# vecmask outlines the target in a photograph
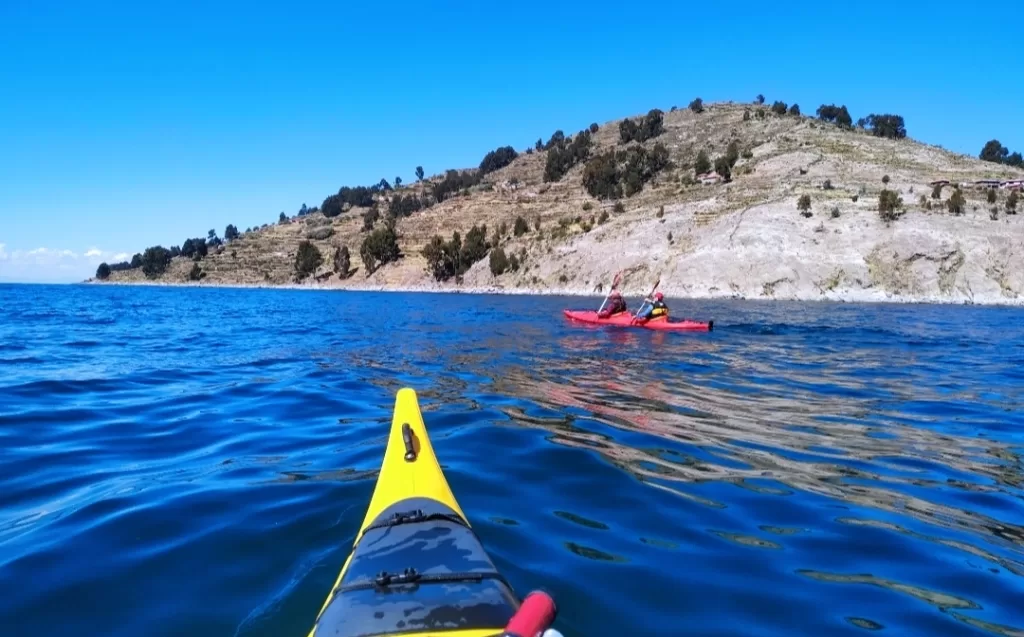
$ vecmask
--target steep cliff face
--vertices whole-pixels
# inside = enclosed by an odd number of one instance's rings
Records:
[[[648,150],[661,143],[671,162],[635,194],[616,200],[594,198],[584,186],[582,162],[555,181],[544,181],[547,150],[525,153],[462,193],[395,222],[403,257],[368,275],[359,253],[364,236],[363,208],[353,208],[330,220],[317,213],[246,233],[200,261],[204,284],[294,284],[298,242],[310,239],[324,254],[324,264],[302,284],[338,287],[466,288],[589,293],[610,282],[616,271],[626,271],[626,290],[640,294],[660,275],[663,289],[674,295],[793,299],[887,300],[1015,303],[1024,298],[1024,216],[1011,213],[1007,201],[1009,190],[999,190],[993,204],[976,179],[1024,179],[1023,171],[955,154],[908,139],[888,140],[803,117],[757,116],[757,105],[709,105],[700,115],[684,109],[663,114],[664,132],[642,143]],[[517,270],[493,276],[487,257],[473,265],[458,282],[435,282],[420,251],[436,234],[447,240],[456,230],[464,236],[474,224],[486,224],[488,240],[522,263]],[[731,142],[741,153],[732,166],[731,182],[697,184],[694,166],[702,150],[712,161],[726,153]],[[591,158],[611,148],[623,149],[618,122],[609,122],[594,132]],[[343,280],[333,272],[331,255],[342,244],[350,249],[355,275]],[[158,281],[185,282],[194,268],[191,261],[177,258]],[[961,214],[951,214],[947,202],[955,191],[951,185],[933,193],[935,179],[964,184]],[[893,191],[902,201],[894,219],[884,220],[878,211],[881,191]],[[381,211],[396,194],[428,194],[430,179],[379,196]],[[112,274],[111,281],[143,280],[140,270]],[[517,236],[513,231],[516,218],[524,219],[529,230]],[[809,209],[797,209],[803,196],[810,197]]]

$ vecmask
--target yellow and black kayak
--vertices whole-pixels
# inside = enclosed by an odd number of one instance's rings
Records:
[[[505,633],[521,605],[512,588],[492,562],[453,495],[432,448],[414,390],[405,387],[397,393],[393,417],[380,474],[352,550],[317,617],[309,637],[363,637],[391,635],[414,637],[433,635],[468,637],[494,637]]]

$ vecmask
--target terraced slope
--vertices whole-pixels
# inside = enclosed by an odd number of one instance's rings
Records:
[[[326,257],[323,267],[301,284],[341,287],[426,288],[491,288],[508,290],[589,293],[610,281],[615,271],[625,270],[627,292],[645,291],[657,275],[669,295],[790,298],[887,299],[993,302],[1018,302],[1024,292],[1024,216],[1007,213],[1008,190],[999,190],[995,204],[987,202],[987,190],[964,186],[964,213],[953,216],[944,204],[954,191],[944,187],[940,200],[932,199],[931,181],[973,182],[980,179],[1023,179],[1024,171],[967,157],[909,139],[890,140],[847,130],[807,117],[766,115],[758,118],[756,105],[714,104],[698,115],[687,108],[664,113],[664,133],[643,143],[648,149],[659,143],[668,148],[671,164],[635,195],[615,201],[592,198],[583,185],[584,164],[575,165],[560,181],[544,183],[545,150],[525,153],[466,192],[396,222],[403,257],[368,276],[359,256],[365,208],[354,208],[331,220],[315,214],[244,234],[201,261],[202,284],[295,284],[295,253],[299,242],[328,226],[332,236],[313,240]],[[507,231],[499,240],[502,249],[523,259],[519,271],[493,276],[486,258],[476,263],[459,282],[435,283],[420,252],[434,235],[464,234],[475,224],[487,224],[489,239],[503,223]],[[714,161],[734,139],[742,151],[729,183],[695,184],[693,165],[701,149]],[[591,158],[610,148],[621,148],[618,121],[603,124],[593,136]],[[887,222],[879,214],[879,193],[886,188],[897,192],[904,204],[902,216]],[[340,244],[349,246],[355,275],[343,280],[332,272],[331,255]],[[187,283],[193,262],[177,257],[159,281]],[[426,192],[430,179],[381,196],[380,208],[386,211],[388,195]],[[110,281],[142,281],[141,270],[113,273]],[[529,232],[517,238],[511,233],[517,216],[529,221]],[[799,213],[797,203],[802,194],[811,196],[810,216]]]

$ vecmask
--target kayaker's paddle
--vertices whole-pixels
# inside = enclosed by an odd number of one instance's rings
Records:
[[[519,609],[508,623],[501,637],[535,637],[539,635],[561,634],[554,630],[549,630],[557,615],[557,607],[553,599],[546,593],[542,591],[532,591],[523,601]]]
[[[638,309],[631,322],[631,325],[635,323],[638,318],[641,311],[646,305],[648,301],[653,295],[657,289],[660,284],[660,276],[659,276],[651,291],[645,298],[641,305]]]
[[[621,281],[621,271],[616,273],[616,274],[613,280],[612,285],[609,291],[604,300],[599,308],[598,313],[602,311],[605,305],[610,297],[611,293],[616,289]]]

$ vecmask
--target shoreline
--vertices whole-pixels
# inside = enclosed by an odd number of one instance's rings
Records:
[[[531,288],[469,285],[463,286],[358,284],[345,286],[317,284],[270,284],[145,281],[98,281],[90,279],[73,285],[161,287],[228,289],[270,289],[346,292],[421,293],[523,296],[554,296],[603,298],[605,294],[576,288]],[[696,293],[666,286],[658,286],[668,297],[680,300],[715,301],[726,300],[800,302],[805,303],[885,303],[899,305],[957,305],[999,307],[1024,307],[1024,297],[989,299],[954,297],[888,295],[884,292],[844,290],[825,295],[809,296],[750,296],[737,293]],[[625,297],[643,297],[647,291],[622,290]]]

